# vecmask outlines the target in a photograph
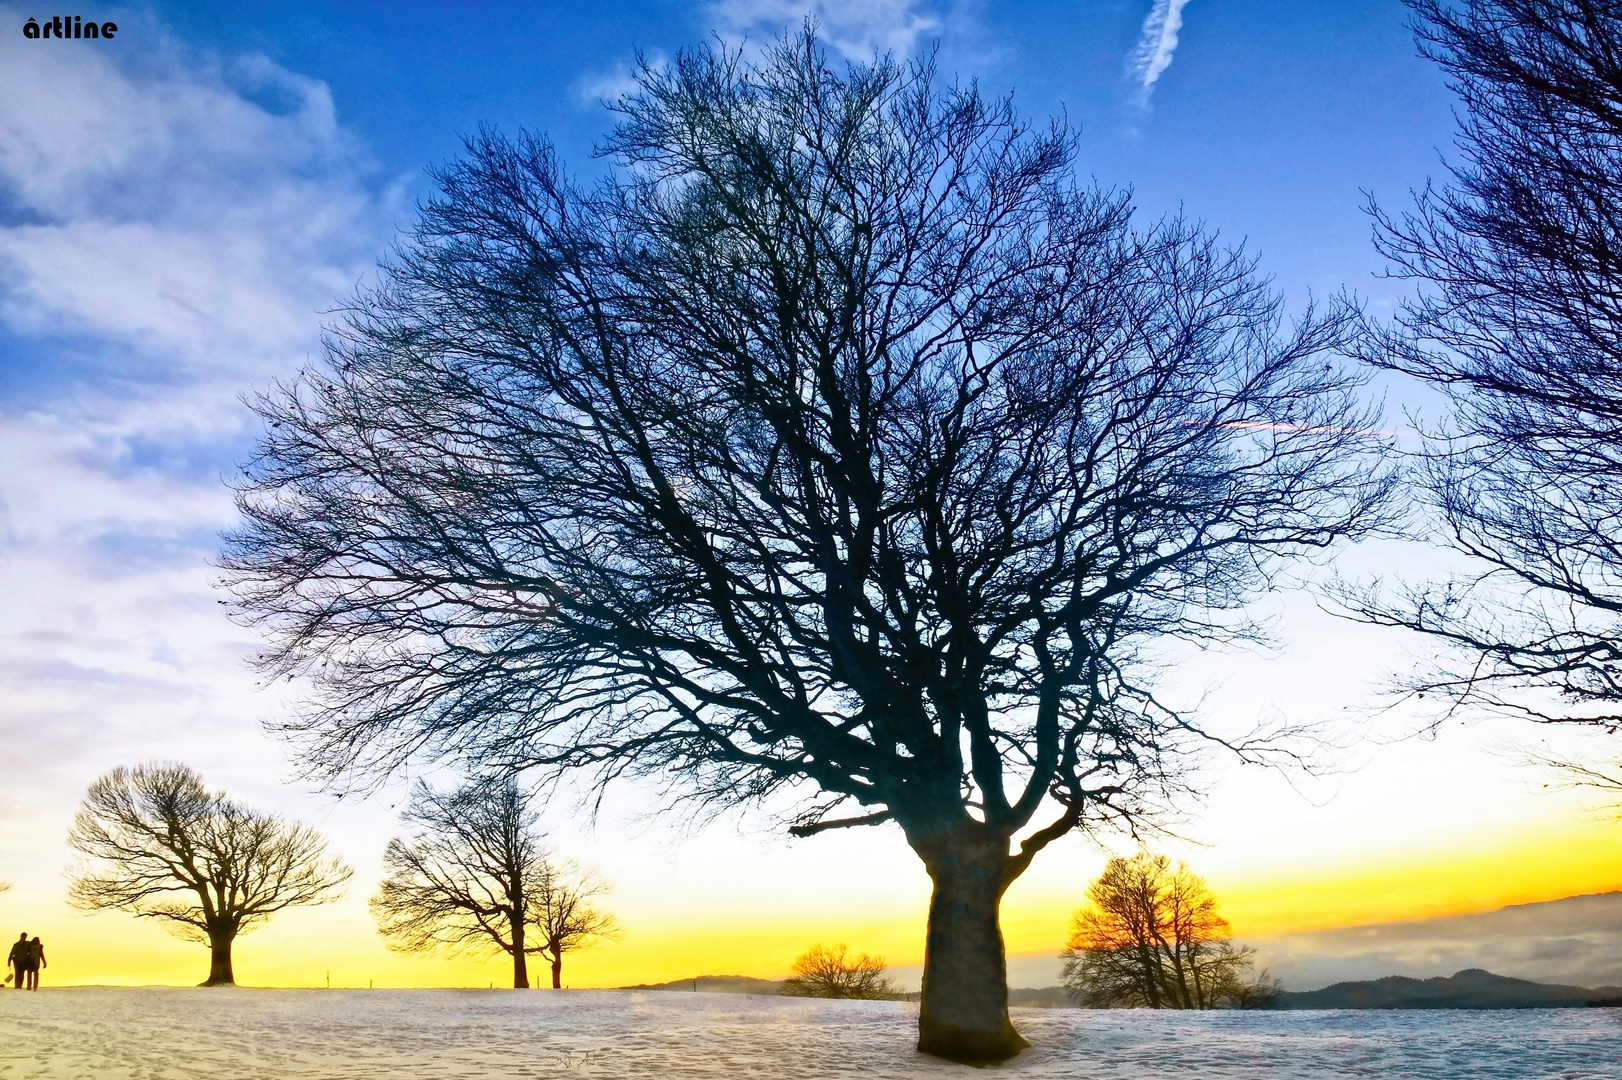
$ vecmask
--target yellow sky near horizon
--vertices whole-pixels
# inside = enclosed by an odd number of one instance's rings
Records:
[[[1223,730],[1242,732],[1259,718],[1328,719],[1344,747],[1317,778],[1244,767],[1217,755],[1198,784],[1210,796],[1187,806],[1179,837],[1150,842],[1206,876],[1240,939],[1468,912],[1622,888],[1622,830],[1577,792],[1551,789],[1502,747],[1542,733],[1512,720],[1451,724],[1431,738],[1411,738],[1423,717],[1393,714],[1357,721],[1375,679],[1407,662],[1385,636],[1342,624],[1299,602],[1284,610],[1293,629],[1288,647],[1269,653],[1197,653],[1180,659],[1168,693],[1198,704],[1199,716]],[[244,689],[245,677],[233,668],[177,707],[168,693],[114,702],[92,685],[53,712],[49,758],[22,783],[0,788],[0,875],[16,886],[0,899],[0,940],[26,929],[48,943],[47,984],[195,984],[206,974],[207,950],[124,914],[81,915],[66,906],[62,867],[73,858],[64,841],[84,786],[112,765],[166,759],[192,763],[210,785],[320,829],[356,871],[347,896],[337,905],[284,913],[237,944],[237,976],[244,986],[317,986],[376,987],[504,985],[511,972],[499,958],[404,956],[386,950],[366,909],[388,838],[399,833],[405,776],[368,798],[332,798],[290,779],[289,748],[266,734],[257,721],[286,707],[279,697]],[[598,870],[616,888],[607,904],[626,929],[623,938],[570,958],[564,973],[568,986],[605,987],[724,973],[778,979],[809,944],[838,942],[885,957],[902,981],[915,981],[923,950],[929,879],[893,825],[792,840],[764,812],[685,831],[681,815],[660,814],[651,793],[628,783],[595,819],[564,798],[546,806],[543,825],[558,851]],[[1052,985],[1071,916],[1108,855],[1135,847],[1129,837],[1069,837],[1046,849],[1008,895],[1003,918],[1014,985]],[[1573,753],[1611,751],[1603,737],[1563,731]]]
[[[1507,905],[1622,889],[1622,831],[1607,817],[1590,814],[1536,821],[1454,840],[1447,849],[1417,849],[1395,858],[1325,864],[1261,874],[1216,868],[1206,875],[1240,939],[1491,910]],[[814,893],[796,897],[790,889],[769,905],[762,902],[772,888],[727,888],[700,855],[697,872],[718,885],[713,895],[674,901],[653,890],[610,903],[626,927],[622,938],[568,958],[564,983],[579,988],[654,983],[712,973],[781,978],[793,957],[814,941],[847,941],[853,949],[882,954],[903,978],[921,961],[928,880],[916,863],[893,862],[900,888],[850,892],[834,907]],[[378,988],[510,985],[510,960],[483,956],[405,956],[388,951],[371,929],[360,890],[338,906],[282,913],[268,927],[241,937],[235,953],[239,983],[267,987],[325,986]],[[58,905],[21,905],[0,896],[0,924],[39,933],[49,946],[45,985],[190,985],[206,974],[207,947],[174,939],[153,923],[117,913],[83,916]],[[1014,886],[1005,902],[1003,922],[1011,963],[1052,957],[1062,947],[1070,914],[1080,900],[1077,884],[1096,870],[1105,853],[1097,852],[1080,875],[1038,876]],[[768,858],[779,882],[799,858],[810,875],[826,874],[830,863],[846,862],[858,869],[886,847],[881,841],[855,853],[784,851]],[[534,962],[530,976],[540,986],[548,976],[543,963]],[[1199,868],[1200,852],[1176,851]],[[904,847],[892,852],[899,860],[912,858]]]

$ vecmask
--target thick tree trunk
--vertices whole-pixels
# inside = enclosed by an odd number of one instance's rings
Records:
[[[959,832],[939,843],[920,847],[934,885],[930,907],[921,1000],[918,1050],[965,1064],[1007,1061],[1029,1045],[1012,1026],[1009,1016],[1005,949],[999,921],[1000,899],[1010,880],[1007,840],[988,840]]]
[[[231,952],[235,934],[234,930],[210,931],[209,937],[211,952],[211,959],[209,975],[203,986],[213,986],[234,985],[234,977]]]
[[[558,953],[551,961],[552,989],[561,989],[562,954]]]

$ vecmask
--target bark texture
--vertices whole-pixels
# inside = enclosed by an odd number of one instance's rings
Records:
[[[529,989],[530,985],[527,972],[527,959],[524,940],[523,925],[521,921],[516,921],[512,924],[513,960],[514,979],[513,984],[514,989]]]
[[[210,933],[211,962],[208,978],[202,985],[207,986],[235,985],[232,961],[232,947],[235,934],[222,931]]]
[[[1013,1027],[1008,1012],[1005,947],[1000,927],[1000,901],[1015,872],[1005,839],[999,843],[955,837],[924,858],[934,886],[930,905],[920,1013],[918,1050],[954,1061],[977,1063],[1004,1062],[1030,1045]]]

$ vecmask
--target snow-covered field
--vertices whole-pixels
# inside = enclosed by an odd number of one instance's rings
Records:
[[[78,988],[29,993],[0,990],[0,1077],[177,1080],[181,1078],[347,1078],[600,1077],[675,1080],[680,1077],[899,1078],[985,1075],[920,1056],[912,1048],[917,1007],[898,1003],[813,1001],[712,994],[609,992],[227,990]],[[1026,1078],[1224,1078],[1385,1077],[1489,1080],[1500,1078],[1622,1078],[1622,1012],[1610,1008],[1508,1012],[1153,1013],[1137,1011],[1016,1010],[1015,1021],[1035,1047],[1001,1070]]]

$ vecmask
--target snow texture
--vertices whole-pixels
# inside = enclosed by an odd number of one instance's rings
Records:
[[[670,1080],[678,1077],[907,1078],[981,1075],[915,1053],[916,1006],[901,1003],[816,1001],[732,995],[595,991],[417,991],[74,988],[27,993],[0,989],[0,1077],[171,1080],[196,1077],[263,1078],[607,1078]],[[999,1070],[1027,1078],[1203,1078],[1207,1080],[1327,1077],[1613,1080],[1622,1076],[1622,1014],[1612,1008],[1489,1012],[1154,1013],[1142,1011],[1015,1010],[1015,1021],[1035,1047]]]

